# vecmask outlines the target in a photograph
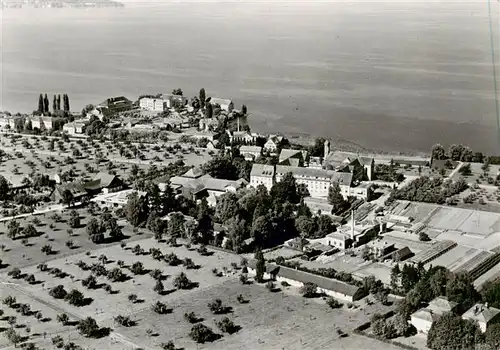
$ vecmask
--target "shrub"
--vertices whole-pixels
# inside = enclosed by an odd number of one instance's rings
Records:
[[[61,323],[64,326],[68,324],[69,320],[69,318],[67,314],[63,313],[57,315],[57,321]]]
[[[213,314],[222,314],[229,311],[230,308],[226,306],[223,305],[221,299],[216,299],[211,302],[208,303],[208,307]]]
[[[196,342],[199,343],[211,342],[217,338],[216,334],[212,331],[212,329],[202,324],[195,324],[197,325],[193,326],[189,334],[189,337]]]
[[[163,275],[162,271],[159,269],[155,269],[151,271],[150,271],[149,275],[155,280],[161,280]]]
[[[234,324],[228,317],[224,317],[224,318],[217,322],[217,326],[222,332],[230,334],[236,333],[240,328],[240,327]]]
[[[133,303],[137,302],[138,298],[136,294],[129,294],[127,298],[129,298],[127,299]]]
[[[326,300],[327,305],[331,308],[334,309],[334,308],[338,308],[342,307],[342,304],[336,299],[332,297],[328,297]]]
[[[198,318],[194,312],[184,313],[184,319],[190,323],[193,323],[191,324],[198,322]]]
[[[275,285],[272,281],[268,281],[266,284],[266,288],[270,291],[271,291],[271,292],[275,290]]]
[[[99,327],[94,319],[90,317],[87,317],[87,318],[79,322],[77,326],[78,331],[83,335],[86,337],[95,337],[97,336],[99,331]]]
[[[131,327],[135,325],[136,325],[136,321],[131,320],[130,317],[126,316],[119,315],[115,317],[114,316],[114,321],[118,324],[125,327]]]
[[[162,314],[166,314],[170,312],[166,304],[159,301],[156,302],[156,303],[152,305],[152,309],[155,313]]]
[[[310,298],[315,297],[317,293],[317,285],[313,283],[309,282],[307,282],[303,284],[303,285],[300,289],[300,293],[304,296],[302,297]]]
[[[178,289],[188,289],[192,287],[193,283],[187,277],[185,273],[181,272],[178,276],[176,276],[173,282],[173,285]]]
[[[244,285],[248,283],[248,278],[246,274],[240,274],[239,279],[239,281],[242,282],[240,283]]]
[[[51,337],[52,344],[57,348],[62,348],[64,345],[64,341],[62,337],[60,336],[56,336],[52,338]]]
[[[168,343],[161,343],[160,346],[162,350],[176,350],[176,348],[173,342],[171,341],[166,342]]]
[[[162,282],[160,281],[162,280],[156,280],[156,283],[153,289],[156,293],[161,294],[164,292],[164,287]]]
[[[66,295],[64,299],[70,304],[76,306],[83,306],[85,302],[85,299],[83,293],[75,289],[73,289]]]
[[[64,299],[67,295],[67,293],[63,285],[59,285],[53,288],[49,291],[49,295],[56,299]]]
[[[97,281],[95,277],[93,275],[89,275],[87,278],[82,280],[81,282],[83,286],[89,289],[95,289],[97,285]]]

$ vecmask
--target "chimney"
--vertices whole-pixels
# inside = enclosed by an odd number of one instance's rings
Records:
[[[238,115],[237,120],[237,131],[240,132],[240,119]]]
[[[351,239],[354,243],[355,224],[354,217],[354,210],[352,210],[351,213]]]

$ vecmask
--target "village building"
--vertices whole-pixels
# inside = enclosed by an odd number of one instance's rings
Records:
[[[286,140],[283,136],[275,135],[270,135],[265,143],[263,147],[263,151],[273,154],[278,152],[281,144]]]
[[[339,171],[347,171],[352,172],[354,176],[354,180],[374,180],[375,176],[375,162],[373,157],[365,156],[360,156],[357,154],[350,152],[342,152],[338,151],[330,152],[330,144],[328,140],[326,140],[324,146],[324,154],[323,167]]]
[[[275,182],[275,169],[273,165],[259,164],[254,163],[251,170],[250,177],[250,186],[256,188],[261,184],[265,186],[269,192],[270,191]]]
[[[216,98],[212,97],[211,96],[209,103],[213,105],[213,106],[217,104],[220,106],[221,110],[228,111],[226,112],[230,112],[233,110],[234,106],[233,102],[229,99]]]
[[[472,307],[463,314],[462,317],[465,320],[471,320],[478,323],[480,330],[484,333],[489,325],[500,322],[500,310],[496,308],[492,307],[486,303],[484,304],[477,304]]]
[[[264,277],[269,278],[278,282],[286,282],[295,287],[302,287],[306,283],[312,283],[317,285],[317,293],[323,293],[337,299],[348,302],[353,302],[362,298],[366,295],[366,291],[362,288],[334,279],[320,276],[300,270],[278,265],[269,262],[266,266]],[[255,275],[256,269],[256,262],[253,258],[248,260],[247,268],[250,274]]]
[[[213,131],[217,128],[219,124],[219,120],[216,118],[201,118],[199,121],[198,129],[201,131]]]
[[[176,104],[181,106],[185,106],[188,102],[188,98],[180,95],[166,94],[162,94],[161,96],[165,105],[163,105],[167,108],[171,108],[175,107]]]
[[[67,123],[63,125],[63,132],[67,133],[69,135],[75,135],[82,134],[84,125],[83,123],[74,121],[74,122]]]
[[[432,300],[426,308],[423,308],[411,314],[410,319],[410,323],[416,328],[419,333],[423,333],[427,334],[432,325],[432,323],[439,319],[443,314],[449,312],[453,312],[457,310],[458,304],[454,302],[450,301],[446,298],[441,296]]]
[[[111,114],[123,111],[130,110],[133,104],[130,100],[123,96],[119,96],[117,97],[112,97],[107,99],[96,106],[96,109],[99,108],[102,114]]]
[[[133,190],[134,189],[121,190],[123,191],[104,193],[95,197],[90,200],[96,204],[101,208],[107,208],[112,209],[123,208],[127,204],[129,197],[132,193],[137,193],[140,198],[146,196],[146,192]]]
[[[58,203],[64,203],[65,194],[68,190],[72,197],[73,202],[83,202],[89,199],[91,195],[88,190],[87,190],[83,181],[76,181],[56,186],[54,190],[50,196],[51,201]]]
[[[239,147],[240,155],[244,157],[246,161],[253,161],[257,159],[262,153],[262,147],[258,146],[249,146],[243,145]]]
[[[245,131],[236,131],[232,132],[228,130],[225,131],[228,133],[229,139],[231,143],[240,143],[251,144],[255,141],[255,137],[249,132]]]
[[[369,248],[369,252],[373,255],[374,258],[379,258],[386,255],[391,252],[395,250],[395,245],[394,243],[390,243],[384,240],[374,240],[367,243],[367,247]]]
[[[164,99],[163,98],[147,97],[142,97],[139,101],[139,107],[144,110],[159,112],[162,112],[167,109],[167,105]]]
[[[308,152],[304,150],[282,149],[280,153],[278,161],[278,165],[284,165],[298,167],[303,167],[308,165]]]
[[[329,189],[332,179],[335,175],[335,172],[321,169],[313,169],[300,167],[280,165],[276,165],[276,174],[275,178],[276,182],[280,182],[286,173],[291,173],[295,179],[298,192],[304,194],[308,194],[312,197],[322,197],[326,198],[328,195]]]

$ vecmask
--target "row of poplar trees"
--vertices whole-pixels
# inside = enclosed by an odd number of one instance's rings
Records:
[[[38,107],[38,112],[43,113],[49,113],[49,100],[46,93],[43,97],[43,94],[40,94],[39,98]],[[53,98],[52,108],[54,113],[55,112],[61,110],[61,95],[59,94],[58,96],[54,95]],[[63,106],[62,110],[65,112],[69,112],[70,108],[70,104],[68,95],[67,94],[63,94]]]

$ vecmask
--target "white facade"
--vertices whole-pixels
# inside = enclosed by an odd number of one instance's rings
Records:
[[[83,125],[82,123],[72,122],[73,123],[68,123],[63,125],[63,132],[65,132],[69,134],[70,135],[82,134],[83,132]]]
[[[298,167],[284,166],[276,165],[276,182],[280,182],[285,174],[289,172],[292,173],[297,185],[298,192],[309,192],[309,195],[316,198],[327,197],[334,172],[332,171],[320,169],[313,169]]]
[[[275,153],[278,151],[278,147],[276,142],[272,139],[270,139],[263,145],[264,150],[270,153]]]
[[[230,111],[234,106],[232,101],[228,99],[215,98],[211,98],[210,100],[210,104],[214,105],[216,104],[220,105],[221,109],[225,111]]]
[[[274,166],[270,165],[258,164],[253,164],[252,169],[250,175],[250,186],[256,188],[261,184],[266,187],[269,192],[274,184],[274,180],[275,172]]]
[[[419,310],[410,316],[410,323],[416,328],[417,332],[427,334],[431,327],[433,322],[433,318],[431,312],[428,310]]]
[[[240,155],[241,155],[246,159],[244,160],[252,161],[256,159],[261,155],[262,151],[262,147],[254,146],[241,146],[239,150],[240,150]]]
[[[144,97],[140,99],[139,104],[140,108],[145,110],[161,112],[164,111],[166,106],[165,101],[161,98],[154,98]]]

